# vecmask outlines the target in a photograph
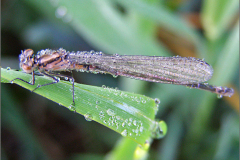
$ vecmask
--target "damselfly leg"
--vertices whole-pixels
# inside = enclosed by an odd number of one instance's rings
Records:
[[[31,85],[35,85],[35,74],[33,70],[32,74],[32,78],[31,82],[33,83],[31,83],[20,78],[16,78],[12,80],[11,81],[12,84],[16,79],[17,81],[17,79],[22,81],[26,83]]]
[[[54,76],[61,77],[62,77],[66,79],[67,78],[72,84],[73,92],[72,90],[73,94],[73,101],[72,105],[75,106],[74,95],[74,78],[70,76],[61,75],[59,74],[52,73],[40,72],[39,70],[39,73],[36,73],[33,70],[32,74],[32,78],[31,82],[33,83],[31,83],[20,78],[16,78],[11,81],[12,84],[16,79],[17,81],[17,79],[22,81],[26,83],[31,85],[35,85],[35,76],[36,74],[38,75],[43,75],[49,77],[55,81],[48,83],[40,85],[36,85],[38,86],[31,91],[33,92],[37,89],[41,87],[57,83],[60,81],[59,79]]]
[[[57,77],[61,77],[65,79],[66,81],[66,79],[70,81],[72,83],[72,87],[73,99],[73,104],[71,105],[75,106],[74,91],[74,84],[75,80],[74,80],[73,76],[62,75],[54,73],[50,73],[48,74],[44,73],[44,75],[45,75],[52,78],[52,79],[57,80],[58,82],[55,82],[57,81],[50,83],[41,85],[38,87],[34,89],[34,90],[40,87],[52,84],[57,83],[60,81],[58,80],[60,79],[55,78]],[[55,77],[53,76],[57,76]]]

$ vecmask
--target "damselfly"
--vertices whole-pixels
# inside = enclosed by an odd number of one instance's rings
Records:
[[[85,71],[95,73],[106,73],[111,74],[114,76],[125,76],[131,78],[138,79],[146,81],[179,85],[205,90],[218,94],[220,96],[232,96],[234,92],[232,88],[213,86],[203,82],[207,81],[212,77],[213,71],[212,67],[207,63],[200,59],[189,57],[182,57],[178,56],[172,57],[150,56],[130,55],[119,55],[117,54],[111,55],[93,51],[84,51],[70,52],[61,48],[58,50],[52,50],[48,49],[39,51],[35,56],[32,49],[25,50],[19,55],[20,65],[24,72],[32,74],[32,83],[28,82],[20,78],[13,79],[12,82],[17,79],[18,79],[31,85],[35,85],[35,71],[38,71],[42,75],[52,78],[54,81],[50,83],[39,85],[34,89],[59,82],[59,79],[54,76],[64,77],[55,73],[57,71],[68,71],[75,70],[84,72]],[[74,102],[74,77],[67,77],[72,81],[73,93],[73,104]]]

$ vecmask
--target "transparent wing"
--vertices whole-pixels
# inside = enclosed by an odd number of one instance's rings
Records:
[[[118,75],[147,81],[163,83],[182,84],[186,84],[199,83],[204,82],[210,79],[213,73],[212,67],[204,61],[200,59],[183,57],[168,57],[146,56],[128,56],[126,55],[122,56],[118,55],[106,55],[105,54],[101,55],[93,56],[86,61],[85,61],[87,65],[91,65],[90,70],[91,71],[107,73],[118,76]]]

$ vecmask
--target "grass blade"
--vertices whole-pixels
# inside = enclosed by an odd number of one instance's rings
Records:
[[[132,93],[125,92],[105,87],[98,87],[86,85],[75,83],[75,107],[72,106],[72,83],[65,81],[60,81],[59,83],[42,87],[35,90],[34,92],[72,110],[76,110],[76,112],[85,116],[86,120],[93,120],[123,135],[122,136],[130,138],[140,144],[143,145],[147,139],[149,139],[152,135],[158,137],[162,135],[159,135],[159,131],[161,123],[155,121],[155,114],[158,109],[158,103],[154,102],[158,101],[145,96]],[[6,83],[17,77],[29,81],[31,80],[31,75],[18,71],[8,70],[1,68],[1,82]],[[53,81],[49,78],[44,76],[36,76],[36,84],[33,86],[19,80],[16,80],[13,82],[29,90],[32,90],[37,87],[37,84],[45,84]],[[164,134],[167,132],[164,128]]]

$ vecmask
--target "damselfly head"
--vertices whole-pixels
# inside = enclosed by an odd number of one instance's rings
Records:
[[[23,51],[22,52],[19,56],[20,66],[20,68],[22,68],[24,72],[29,73],[31,73],[34,69],[34,54],[33,56],[34,51],[31,49],[27,49]]]

